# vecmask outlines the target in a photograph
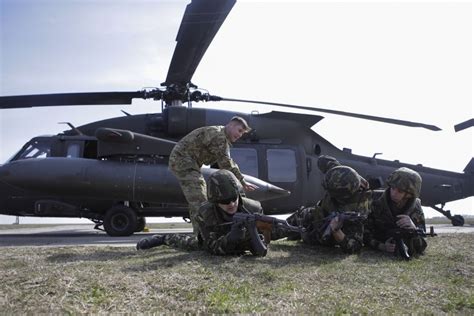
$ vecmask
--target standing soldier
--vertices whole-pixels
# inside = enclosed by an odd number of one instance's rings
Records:
[[[380,198],[374,201],[372,207],[372,211],[369,217],[366,232],[364,237],[366,244],[373,248],[393,254],[397,250],[393,234],[397,229],[409,233],[402,237],[403,242],[402,246],[407,248],[408,258],[414,255],[422,254],[426,248],[427,244],[424,238],[415,232],[425,232],[425,220],[419,197],[421,189],[422,181],[421,176],[415,171],[406,167],[402,167],[394,171],[386,180],[388,187]]]
[[[197,226],[195,222],[195,215],[202,203],[206,202],[206,184],[200,170],[203,165],[212,165],[216,163],[222,169],[226,169],[232,172],[240,182],[245,190],[252,191],[258,188],[254,185],[246,183],[237,165],[230,156],[230,144],[238,140],[244,133],[248,133],[251,129],[243,118],[235,116],[224,126],[212,126],[202,127],[194,130],[180,140],[172,150],[169,161],[169,168],[175,175],[179,182],[185,197],[189,205],[189,213],[195,235],[197,232]]]
[[[250,234],[243,225],[232,223],[233,215],[238,212],[250,214],[263,212],[259,202],[241,196],[241,188],[236,177],[230,171],[224,170],[215,171],[209,178],[208,183],[208,202],[201,205],[194,218],[199,230],[202,239],[198,239],[196,235],[176,234],[156,235],[142,239],[137,244],[137,249],[142,250],[162,245],[166,245],[177,248],[187,250],[198,250],[203,249],[214,255],[242,254],[246,251],[250,251],[256,255],[255,251],[252,247]]]

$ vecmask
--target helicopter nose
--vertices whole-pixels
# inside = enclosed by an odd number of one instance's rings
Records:
[[[253,191],[246,192],[246,196],[252,199],[260,201],[265,201],[290,196],[291,192],[269,183],[254,177],[244,176],[246,183],[251,183],[259,187]]]

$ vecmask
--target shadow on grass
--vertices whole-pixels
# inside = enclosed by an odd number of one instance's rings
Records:
[[[122,248],[115,248],[117,249],[110,250],[96,249],[92,252],[82,253],[72,252],[56,254],[48,256],[46,260],[53,263],[64,263],[76,261],[88,261],[103,262],[113,260],[122,260],[122,259],[136,256],[136,251]]]
[[[327,247],[315,245],[308,245],[301,242],[291,241],[272,242],[269,246],[267,256],[263,257],[252,256],[249,252],[242,256],[233,255],[223,256],[212,255],[203,250],[195,251],[189,251],[171,248],[167,246],[163,246],[143,251],[137,251],[132,248],[88,248],[95,250],[82,252],[70,251],[65,253],[53,254],[47,257],[47,261],[55,263],[62,263],[78,261],[94,262],[117,261],[128,259],[134,260],[137,259],[141,260],[140,265],[135,265],[129,269],[131,270],[141,271],[150,269],[147,265],[154,267],[173,267],[195,261],[207,266],[216,266],[237,261],[242,262],[248,265],[264,265],[276,268],[291,265],[297,266],[309,264],[313,266],[323,265],[335,263],[350,257],[354,257],[357,262],[368,264],[378,264],[381,260],[394,261],[398,261],[401,259],[367,248],[363,249],[361,253],[349,255],[344,253],[338,248]]]
[[[276,268],[284,266],[305,266],[309,265],[314,266],[330,264],[342,260],[350,255],[342,253],[341,249],[306,245],[302,243],[291,242],[289,243],[272,243],[269,247],[267,256],[263,257],[252,256],[249,252],[242,256],[222,256],[212,255],[204,251],[187,251],[170,248],[166,246],[162,246],[148,251],[144,251],[140,253],[141,258],[147,260],[139,266],[128,267],[126,270],[131,271],[141,271],[153,269],[165,269],[187,264],[191,262],[199,262],[200,265],[218,268],[224,265],[230,265],[235,264],[236,260],[240,264],[244,264],[250,268],[254,265]]]

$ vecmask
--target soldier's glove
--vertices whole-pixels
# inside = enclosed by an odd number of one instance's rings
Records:
[[[243,224],[244,223],[233,223],[230,231],[227,235],[227,239],[228,243],[232,244],[236,244],[243,240],[245,237],[245,228]]]

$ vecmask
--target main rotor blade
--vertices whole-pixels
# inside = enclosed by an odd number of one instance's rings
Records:
[[[137,91],[135,92],[106,92],[72,93],[50,94],[27,95],[9,96],[0,97],[0,108],[4,109],[49,106],[89,105],[114,104],[131,104],[133,98],[145,98],[145,91]]]
[[[396,119],[367,115],[355,113],[334,110],[295,105],[279,103],[259,101],[249,100],[236,99],[224,98],[220,97],[220,100],[225,101],[240,102],[260,104],[292,108],[321,112],[339,115],[382,122],[387,123],[406,126],[413,127],[419,127],[435,131],[441,130],[439,127],[422,123],[408,121]]]
[[[459,132],[460,131],[474,126],[474,119],[470,119],[458,124],[457,124],[454,126],[455,132]]]
[[[237,0],[193,0],[187,5],[176,40],[177,42],[166,80],[164,84],[168,85],[172,84],[185,85],[190,82],[193,75],[198,65],[211,42]]]

